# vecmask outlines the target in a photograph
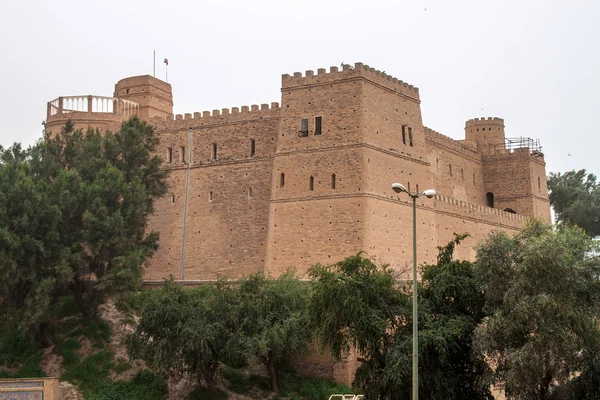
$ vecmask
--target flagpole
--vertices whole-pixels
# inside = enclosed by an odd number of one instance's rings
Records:
[[[156,70],[155,66],[156,60],[156,53],[154,49],[153,54],[153,76],[155,77]]]

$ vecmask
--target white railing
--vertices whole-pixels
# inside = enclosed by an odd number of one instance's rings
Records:
[[[132,101],[110,97],[86,95],[88,96],[70,96],[60,97],[49,102],[48,105],[48,117],[59,114],[76,113],[80,112],[95,113],[108,113],[120,115],[125,118],[129,118],[139,113],[139,105]]]
[[[364,395],[344,394],[334,394],[330,396],[328,400],[362,400],[364,399]]]

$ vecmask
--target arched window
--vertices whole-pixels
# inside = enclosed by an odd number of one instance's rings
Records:
[[[310,176],[309,181],[309,190],[312,191],[314,190],[314,177],[312,176]]]
[[[494,197],[493,193],[489,192],[486,193],[486,198],[487,206],[493,208],[494,206]]]

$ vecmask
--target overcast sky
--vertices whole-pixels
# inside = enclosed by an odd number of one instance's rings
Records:
[[[92,94],[112,96],[115,82],[124,77],[152,73],[152,54],[156,49],[157,77],[164,79],[164,58],[169,58],[169,81],[173,86],[175,114],[280,101],[280,75],[360,61],[420,88],[424,125],[457,139],[464,138],[464,121],[477,116],[497,116],[505,119],[507,137],[527,136],[541,139],[548,172],[584,168],[600,174],[600,0],[579,1],[521,0],[426,0],[362,1],[314,0],[292,1],[244,0],[210,1],[148,0],[140,1],[118,0],[87,1],[81,0],[0,0],[0,144],[7,146],[16,141],[29,145],[40,137],[47,102],[59,96]]]

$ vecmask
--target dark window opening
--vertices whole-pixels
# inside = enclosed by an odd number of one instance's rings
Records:
[[[175,196],[173,193],[171,196],[171,204],[174,204],[175,202]]]
[[[473,173],[473,184],[475,185],[476,184],[475,173]]]
[[[451,178],[452,176],[452,166],[453,165],[449,164],[449,174]]]
[[[131,89],[126,89],[126,94],[129,94],[130,90]]]
[[[322,133],[322,117],[320,116],[316,117],[315,118],[315,135],[321,135]]]
[[[419,186],[420,185],[416,184],[416,193],[419,193]]]
[[[505,208],[503,211],[510,213],[516,214],[516,213],[513,209],[509,208]]]
[[[301,127],[299,132],[299,136],[301,137],[305,137],[308,136],[308,119],[302,119],[301,122]]]
[[[168,163],[172,163],[172,149],[170,146],[167,150],[167,157],[166,162]]]
[[[312,191],[314,190],[314,178],[312,175],[309,179],[309,190]]]
[[[412,191],[411,190],[410,186],[410,182],[408,182],[407,187],[408,192]]]
[[[487,206],[493,208],[494,206],[494,197],[493,193],[489,192],[486,193],[486,198]]]
[[[331,187],[332,189],[336,189],[336,174],[332,174],[331,179]]]
[[[213,200],[213,193],[214,192],[210,191],[209,192],[208,200],[211,201]]]
[[[464,172],[462,168],[461,169],[461,180],[464,180]]]
[[[405,146],[406,143],[406,134],[405,127],[406,126],[402,125],[402,141]]]
[[[249,187],[248,190],[248,198],[252,198],[253,192],[251,187]]]
[[[216,160],[217,158],[217,144],[215,143],[214,142],[211,146],[211,160]]]
[[[180,149],[180,163],[185,163],[185,146],[181,146]]]
[[[284,187],[285,181],[285,175],[286,174],[282,173],[280,175],[280,188]]]
[[[413,146],[414,146],[413,140],[412,129],[410,126],[408,129],[409,136],[409,140],[411,148]]]
[[[250,139],[250,155],[252,158],[255,154],[255,139]]]
[[[538,189],[541,189],[541,184],[540,177],[537,178],[538,184]]]

